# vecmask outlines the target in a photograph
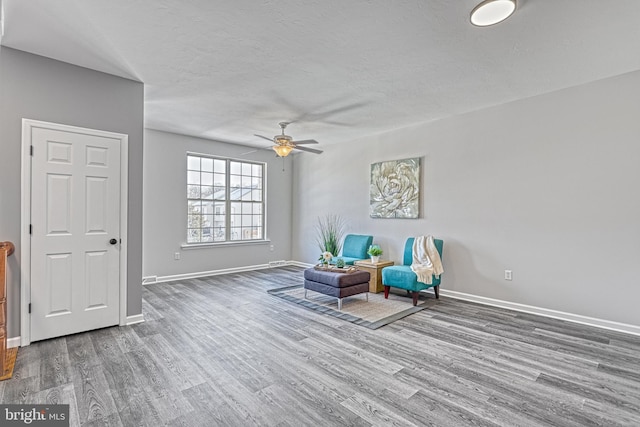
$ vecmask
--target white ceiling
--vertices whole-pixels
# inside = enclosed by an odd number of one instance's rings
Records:
[[[145,83],[145,127],[254,146],[269,146],[269,142],[256,138],[253,134],[276,135],[279,121],[296,121],[286,131],[296,139],[316,138],[323,144],[342,143],[355,138],[499,104],[640,69],[640,0],[520,0],[517,12],[505,22],[485,29],[469,24],[469,13],[479,0],[148,0],[2,0],[4,12],[3,45],[140,81]]]

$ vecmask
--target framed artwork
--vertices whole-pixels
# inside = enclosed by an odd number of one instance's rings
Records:
[[[370,176],[370,218],[419,218],[420,172],[420,157],[400,160],[386,161],[372,164]]]

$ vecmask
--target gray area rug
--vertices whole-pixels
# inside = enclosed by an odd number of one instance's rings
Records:
[[[423,302],[414,307],[412,303],[412,298],[403,291],[399,293],[391,292],[388,299],[384,299],[384,293],[369,293],[369,298],[367,302],[364,294],[344,298],[341,312],[337,308],[337,298],[331,297],[312,291],[308,291],[307,299],[304,299],[304,290],[301,285],[291,286],[266,291],[272,295],[315,311],[341,319],[374,330],[417,312],[435,304],[435,300],[430,299]],[[421,295],[422,300],[428,297]]]

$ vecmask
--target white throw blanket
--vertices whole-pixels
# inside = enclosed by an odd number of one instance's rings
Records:
[[[415,237],[412,250],[413,258],[411,268],[414,273],[416,273],[418,281],[427,284],[432,284],[432,275],[439,276],[443,273],[443,268],[440,256],[435,245],[433,235]]]

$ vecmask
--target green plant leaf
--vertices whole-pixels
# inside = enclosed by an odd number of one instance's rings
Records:
[[[341,243],[344,232],[344,221],[338,214],[329,214],[322,218],[318,217],[316,228],[317,234],[316,240],[321,252],[330,252],[335,255],[339,255],[341,248]]]

